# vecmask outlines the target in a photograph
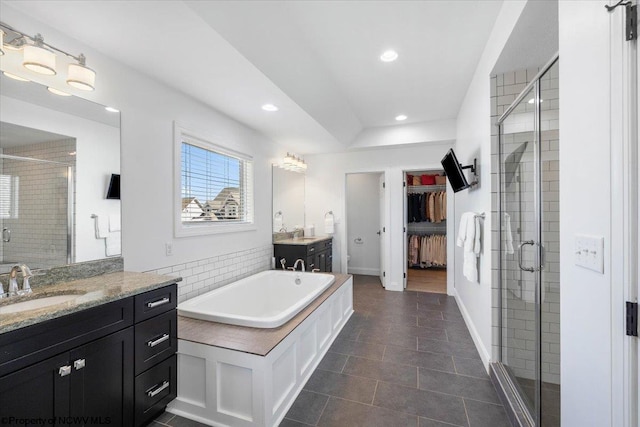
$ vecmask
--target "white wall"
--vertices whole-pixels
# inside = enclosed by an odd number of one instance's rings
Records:
[[[40,32],[47,35],[47,39],[71,52],[84,52],[97,72],[95,92],[84,94],[88,99],[118,108],[121,112],[122,231],[123,235],[123,253],[126,271],[143,271],[157,269],[234,252],[263,247],[271,243],[271,164],[278,158],[284,156],[286,150],[278,149],[273,142],[255,131],[208,107],[119,63],[17,11],[7,4],[2,4],[3,21],[28,33]],[[254,159],[255,193],[255,218],[258,230],[239,233],[210,235],[177,239],[173,237],[173,120],[204,136],[211,135],[222,141],[226,147],[252,155]],[[166,242],[173,242],[173,256],[164,255]]]
[[[479,283],[472,283],[463,276],[461,268],[455,268],[455,286],[459,304],[483,361],[486,366],[491,358],[492,330],[492,277],[491,273],[492,261],[497,262],[497,257],[492,256],[492,243],[490,238],[491,222],[491,183],[490,74],[518,19],[526,3],[525,1],[505,1],[502,7],[465,97],[457,119],[457,128],[456,153],[459,161],[464,164],[470,164],[476,157],[479,165],[480,186],[474,189],[457,193],[455,200],[455,225],[459,224],[461,215],[466,211],[483,212],[488,213],[483,222],[483,235],[482,250],[479,259]],[[462,248],[455,247],[456,265],[462,265]]]
[[[348,255],[350,256],[347,267],[347,272],[353,274],[380,275],[380,236],[375,233],[381,231],[380,214],[380,200],[379,181],[381,174],[372,173],[370,174],[348,174],[346,181],[346,198],[347,218],[346,225]]]
[[[304,227],[305,223],[304,212],[305,175],[300,173],[286,170],[274,166],[272,171],[273,175],[273,179],[272,183],[273,189],[272,204],[273,202],[273,217],[275,217],[275,213],[279,211],[282,212],[282,226],[289,231],[293,231],[297,227]],[[278,232],[281,227],[274,228],[273,232]]]
[[[382,237],[387,241],[388,256],[383,267],[387,278],[386,289],[399,291],[403,289],[404,256],[405,246],[403,233],[404,217],[403,207],[404,201],[403,170],[418,170],[441,169],[440,161],[449,148],[453,146],[453,140],[445,143],[419,144],[335,153],[311,155],[305,156],[308,166],[306,178],[305,205],[307,222],[317,224],[316,234],[323,234],[323,229],[324,215],[327,211],[333,211],[337,222],[333,248],[333,271],[346,272],[346,240],[344,223],[345,219],[346,173],[375,172],[384,172],[387,192],[386,235]],[[454,210],[453,192],[449,190],[448,209]],[[448,239],[448,259],[453,260],[452,239]],[[448,233],[452,233],[453,224],[448,224]],[[448,270],[454,268],[453,263],[449,263]]]
[[[610,50],[611,17],[604,9],[605,1],[561,2],[559,7],[560,81],[560,197],[562,208],[560,213],[561,229],[561,340],[562,424],[567,426],[582,425],[612,426],[619,425],[613,421],[618,408],[612,406],[612,394],[616,379],[611,367],[615,325],[622,323],[622,318],[615,319],[611,310],[618,284],[611,281],[612,171],[610,163],[613,143],[610,134],[611,115]],[[578,233],[605,237],[604,275],[574,265],[574,238]],[[584,89],[588,87],[588,103],[585,97]],[[617,360],[614,364],[619,365],[623,360]]]

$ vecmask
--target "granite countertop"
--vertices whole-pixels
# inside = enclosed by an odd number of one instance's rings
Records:
[[[77,295],[77,297],[65,302],[41,308],[11,313],[0,313],[0,333],[3,333],[69,314],[165,286],[182,280],[181,278],[147,273],[121,272],[115,272],[102,275],[33,288],[33,292],[29,295],[8,297],[0,299],[0,309],[20,302],[58,295]]]
[[[195,319],[182,316],[178,316],[178,338],[184,340],[207,345],[225,348],[242,352],[265,356],[274,348],[328,298],[346,282],[352,276],[345,274],[332,273],[336,278],[332,285],[288,322],[277,328],[257,328],[233,325]]]
[[[277,241],[272,243],[275,244],[298,245],[307,245],[314,244],[318,242],[332,239],[332,236],[317,236],[313,237],[290,238]]]

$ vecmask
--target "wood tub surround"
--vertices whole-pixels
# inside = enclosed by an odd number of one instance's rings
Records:
[[[41,419],[50,424],[66,423],[67,417],[87,417],[87,425],[105,423],[124,426],[146,425],[175,398],[177,389],[177,337],[176,328],[177,282],[180,278],[141,273],[118,272],[95,277],[39,287],[30,296],[6,298],[2,305],[30,298],[64,294],[80,295],[78,299],[39,309],[0,315],[0,417],[3,425],[24,425],[26,419]]]
[[[335,282],[310,304],[282,326],[270,329],[245,327],[204,321],[178,316],[178,364],[180,372],[177,398],[167,406],[167,411],[208,425],[261,426],[277,426],[293,403],[298,394],[353,312],[353,279],[351,275],[335,274]]]

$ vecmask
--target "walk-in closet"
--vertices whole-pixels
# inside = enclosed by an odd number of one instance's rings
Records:
[[[404,180],[406,189],[405,208],[406,272],[405,289],[415,291],[446,293],[447,279],[447,193],[446,178],[442,170],[425,170],[423,171],[406,171]]]

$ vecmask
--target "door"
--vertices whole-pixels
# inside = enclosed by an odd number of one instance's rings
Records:
[[[39,418],[47,421],[48,425],[58,425],[59,416],[63,418],[69,416],[69,375],[71,371],[68,363],[69,359],[69,352],[48,359],[0,378],[0,417],[2,426],[25,426],[25,420]],[[49,423],[49,420],[56,420],[54,424]]]
[[[386,194],[385,175],[381,174],[379,178],[379,211],[380,225],[378,233],[380,249],[380,279],[383,287],[386,287],[385,261],[386,259],[385,249],[386,245],[386,223],[385,202]]]
[[[501,323],[501,360],[531,419],[538,426],[560,426],[560,265],[559,261],[560,243],[559,217],[561,202],[559,198],[559,127],[558,90],[559,64],[556,60],[540,77],[501,123],[499,148],[500,162],[500,215],[501,227],[500,250],[500,269],[502,313]]]
[[[133,326],[122,331],[107,336],[75,349],[70,352],[70,364],[72,369],[70,395],[70,412],[73,417],[88,417],[75,425],[96,425],[108,423],[115,425],[128,425],[133,418],[134,380],[133,362],[134,358],[133,349]]]

